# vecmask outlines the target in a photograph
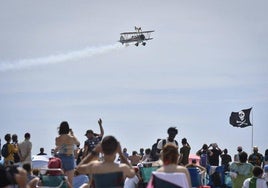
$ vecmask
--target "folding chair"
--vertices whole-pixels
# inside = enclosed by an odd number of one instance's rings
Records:
[[[201,174],[199,173],[199,169],[195,168],[188,168],[188,169],[190,175],[192,186],[193,187],[197,187],[202,186]]]
[[[187,178],[185,173],[174,173],[156,172],[152,172],[152,178],[148,184],[148,188],[152,187],[157,188],[190,188]]]
[[[219,187],[225,187],[225,177],[224,166],[208,166],[207,171],[208,169],[209,179],[208,185],[212,187],[212,188]]]
[[[124,184],[123,172],[113,172],[109,173],[99,174],[94,174],[92,175],[93,179],[93,187],[98,188],[123,188]]]
[[[56,172],[54,173],[58,175],[41,174],[40,173],[41,186],[37,186],[39,187],[44,188],[66,188],[68,187],[67,180],[64,174],[60,173],[63,171],[60,169],[40,169],[43,170]]]
[[[143,186],[147,186],[146,185],[149,181],[151,177],[153,171],[155,171],[160,167],[152,166],[150,167],[141,167],[139,168],[141,177],[142,178],[142,182]]]

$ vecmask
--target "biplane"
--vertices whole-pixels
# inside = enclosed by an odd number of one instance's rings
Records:
[[[126,32],[120,33],[120,38],[119,42],[121,42],[123,46],[124,44],[127,45],[130,43],[135,43],[136,47],[137,46],[141,43],[144,47],[146,44],[145,40],[146,41],[154,39],[150,37],[151,33],[155,31],[154,30],[146,31],[142,31],[141,27],[135,27],[135,32]]]

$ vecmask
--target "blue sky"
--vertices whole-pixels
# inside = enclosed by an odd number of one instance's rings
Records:
[[[82,144],[86,140],[84,134],[88,128],[99,132],[97,121],[102,117],[105,135],[114,135],[120,140],[123,147],[127,147],[129,152],[149,147],[159,138],[165,138],[168,127],[177,126],[179,133],[176,138],[179,142],[186,136],[194,154],[202,145],[217,142],[220,148],[228,148],[232,156],[236,151],[236,147],[242,145],[249,154],[251,150],[252,127],[235,128],[228,124],[231,112],[253,107],[251,118],[254,125],[253,133],[254,143],[263,154],[268,147],[265,137],[267,132],[268,82],[268,57],[267,52],[268,46],[267,1],[165,1],[52,1],[38,2],[30,0],[28,1],[4,1],[0,8],[0,21],[1,25],[0,40],[0,122],[2,144],[6,133],[17,133],[21,142],[26,131],[32,133],[33,154],[38,153],[41,146],[48,152],[53,148],[58,126],[61,121],[67,120]],[[132,45],[125,47],[118,43],[119,33],[134,30],[134,26],[140,26],[145,30],[156,30],[152,35],[154,39],[148,42],[145,47]]]

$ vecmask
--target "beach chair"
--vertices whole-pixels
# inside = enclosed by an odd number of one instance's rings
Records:
[[[225,177],[224,166],[209,166],[208,165],[207,170],[209,176],[208,185],[212,188],[221,187],[225,187]]]
[[[160,167],[153,166],[149,166],[151,167],[141,167],[139,168],[141,177],[142,179],[142,183],[143,187],[147,187],[146,186],[150,179],[153,171],[155,171]]]
[[[93,187],[96,188],[123,188],[124,186],[124,181],[123,172],[113,172],[109,173],[95,174],[92,175],[93,181]]]
[[[147,188],[185,188],[190,188],[187,178],[185,173],[174,173],[156,172],[152,172],[152,176],[148,184]]]
[[[37,187],[44,188],[67,188],[68,186],[67,179],[65,175],[63,174],[61,169],[52,169],[46,168],[48,169],[41,169],[42,171],[46,170],[44,171],[54,172],[55,175],[47,174],[48,173],[42,174],[40,174],[40,177],[41,185]]]
[[[232,181],[231,177],[230,172],[225,172],[225,185],[226,187],[224,188],[232,188]]]
[[[187,168],[189,172],[191,180],[192,186],[193,187],[197,187],[202,186],[202,180],[200,172],[199,174],[199,169],[195,168]]]

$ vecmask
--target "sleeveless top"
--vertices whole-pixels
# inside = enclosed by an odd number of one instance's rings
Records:
[[[59,149],[59,154],[73,154],[74,152],[74,145],[72,144],[62,144]]]

